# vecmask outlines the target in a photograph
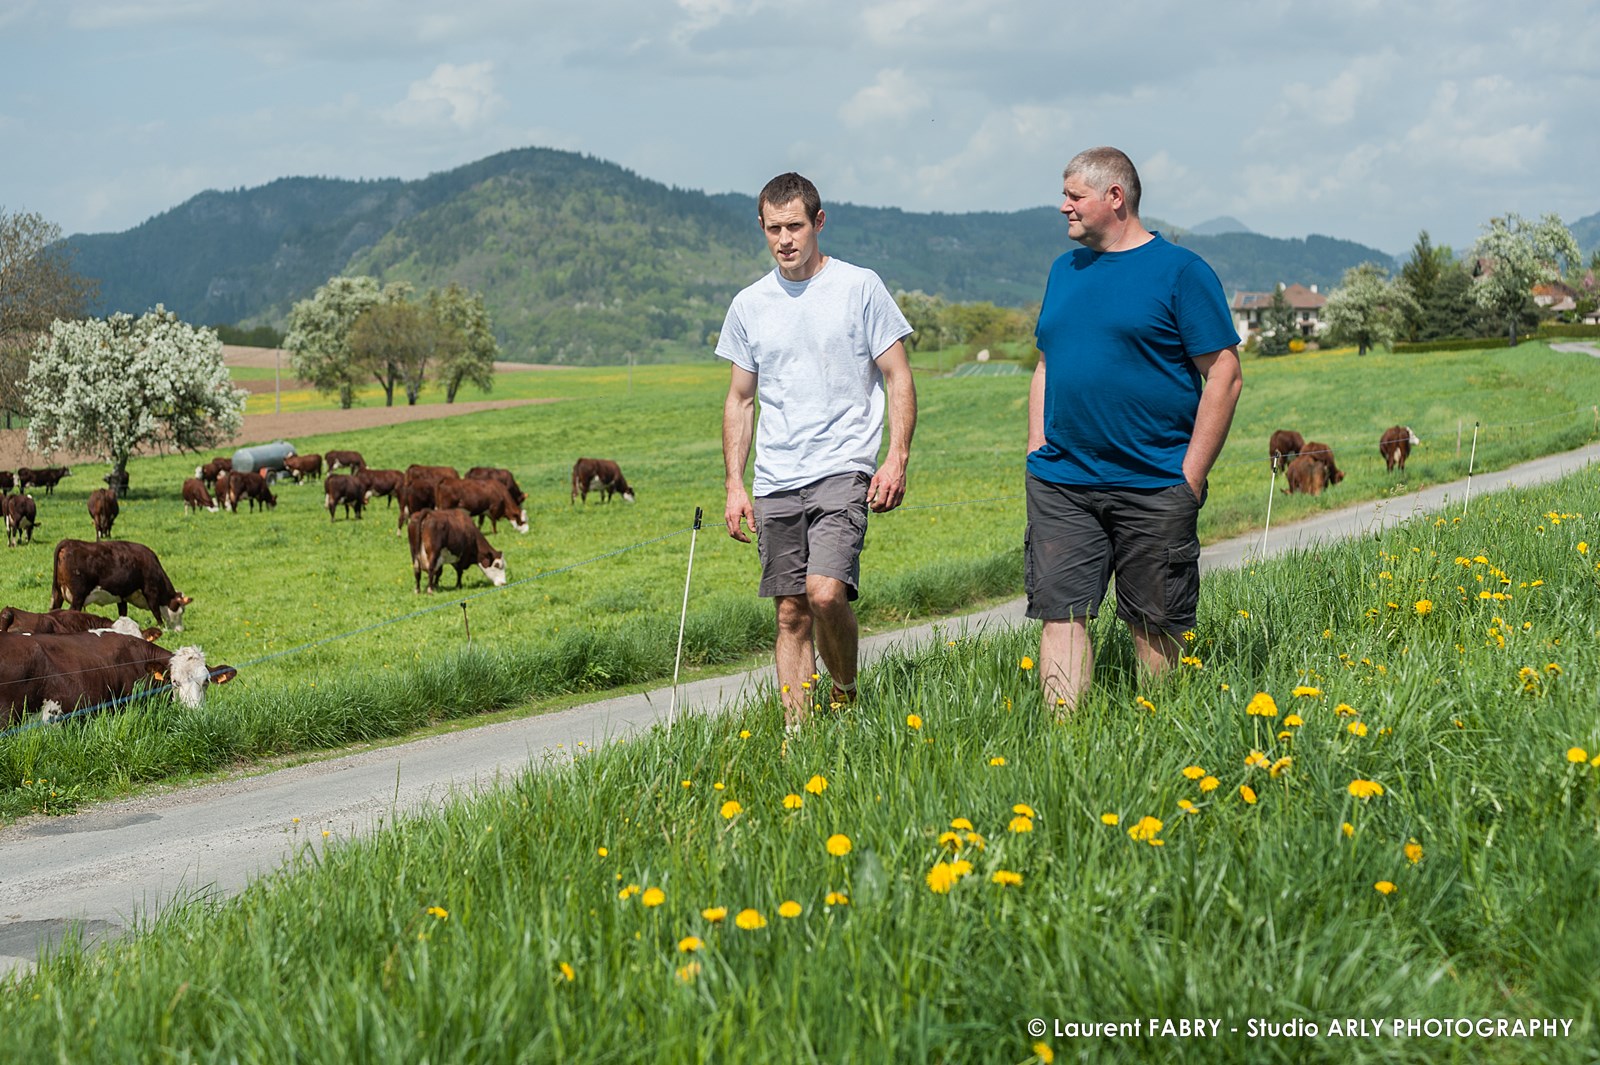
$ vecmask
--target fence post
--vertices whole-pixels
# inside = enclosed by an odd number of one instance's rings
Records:
[[[463,620],[467,641],[467,646],[470,648],[472,640],[470,629],[470,622],[468,616],[468,601],[462,600],[459,604],[463,614]]]
[[[1271,468],[1271,479],[1269,485],[1269,493],[1267,503],[1265,520],[1259,553],[1260,557],[1265,558],[1268,532],[1270,528],[1272,505],[1275,492],[1275,487],[1277,468],[1274,462]]]
[[[669,709],[667,726],[669,733],[674,722],[676,706],[678,698],[678,685],[687,608],[697,534],[701,527],[703,514],[702,508],[697,506],[695,511],[682,605],[673,674],[672,693]]]
[[[1471,453],[1469,460],[1469,467],[1463,504],[1462,516],[1465,517],[1470,499],[1471,480],[1475,458],[1476,445],[1479,429],[1479,423],[1475,421]]]

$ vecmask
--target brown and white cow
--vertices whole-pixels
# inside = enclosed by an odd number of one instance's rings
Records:
[[[404,475],[401,471],[390,469],[362,469],[356,476],[363,488],[365,501],[370,503],[375,495],[385,497],[389,505],[393,505],[396,495],[404,480]]]
[[[20,492],[30,487],[44,487],[46,496],[53,495],[53,490],[60,480],[71,475],[70,467],[52,467],[35,469],[22,466],[17,472],[17,486]]]
[[[428,466],[412,464],[405,472],[402,484],[397,494],[400,510],[398,518],[397,533],[404,530],[411,514],[435,506],[435,490],[439,481],[446,478],[458,478],[458,474],[454,467]]]
[[[1345,475],[1343,471],[1338,469],[1335,463],[1333,450],[1330,445],[1319,442],[1307,441],[1299,455],[1303,457],[1311,457],[1323,465],[1326,474],[1325,483],[1328,488],[1344,480]]]
[[[87,502],[87,508],[94,526],[96,540],[110,539],[112,532],[112,528],[120,510],[118,499],[114,491],[108,488],[97,488],[92,491]]]
[[[230,512],[237,513],[237,503],[242,499],[248,500],[248,509],[253,512],[259,506],[264,511],[269,508],[275,508],[277,500],[263,475],[252,471],[230,471],[227,475],[225,481],[227,504]]]
[[[11,606],[0,609],[0,632],[28,632],[39,634],[79,633],[108,628],[153,641],[160,638],[163,630],[154,627],[141,629],[129,619],[124,617],[114,619],[90,612],[67,609],[38,613]]]
[[[0,496],[0,512],[3,516],[7,537],[8,546],[18,546],[26,535],[26,542],[30,544],[36,523],[37,512],[35,502],[32,497],[19,491],[16,495]]]
[[[494,549],[483,534],[464,511],[456,509],[427,509],[414,512],[408,520],[407,529],[412,558],[416,592],[422,592],[422,573],[428,573],[428,593],[437,591],[440,574],[445,565],[453,565],[457,574],[456,588],[461,588],[463,571],[476,563],[494,586],[503,586],[507,578],[503,553]]]
[[[359,451],[349,450],[328,450],[324,456],[328,472],[332,472],[335,468],[344,467],[348,468],[352,474],[359,472],[367,466],[364,459]]]
[[[480,529],[485,516],[491,521],[493,531],[498,533],[498,520],[508,520],[517,533],[526,534],[529,530],[527,511],[514,500],[509,488],[497,481],[471,478],[447,478],[436,481],[434,490],[435,506],[440,509],[458,508],[465,511],[474,518]]]
[[[56,610],[65,603],[77,611],[90,604],[117,603],[119,616],[126,616],[129,603],[149,611],[158,623],[175,632],[184,630],[182,622],[185,609],[193,600],[175,589],[156,555],[148,546],[133,542],[89,542],[69,539],[58,542],[54,555],[51,610]]]
[[[1300,433],[1292,430],[1280,429],[1272,433],[1269,443],[1269,454],[1272,470],[1277,471],[1281,470],[1300,453],[1305,446],[1304,440]]]
[[[344,505],[345,515],[348,521],[353,508],[356,519],[361,519],[365,501],[366,493],[357,476],[342,474],[329,474],[324,481],[325,506],[330,516],[330,522],[335,521],[335,513],[339,505]]]
[[[186,513],[201,509],[214,513],[220,509],[207,490],[204,482],[199,476],[185,479],[182,486],[182,496],[185,507]]]
[[[604,492],[602,501],[608,502],[614,493],[620,494],[625,501],[634,503],[635,497],[634,491],[623,476],[617,463],[611,460],[588,458],[580,458],[574,465],[572,473],[572,501],[576,501],[581,497],[585,504],[589,491]]]
[[[238,672],[231,666],[208,667],[200,647],[183,647],[170,652],[141,638],[109,628],[82,633],[62,634],[28,634],[0,631],[0,726],[9,726],[31,709],[40,710],[46,723],[79,709],[123,699],[143,687],[167,685],[182,704],[192,709],[202,706],[207,683],[228,683]]]
[[[1319,496],[1327,485],[1328,476],[1326,467],[1318,458],[1310,454],[1302,453],[1288,464],[1286,471],[1287,484],[1283,491],[1287,494],[1301,493]]]
[[[321,479],[323,472],[323,455],[315,453],[310,454],[286,456],[284,460],[285,468],[289,470],[293,476],[296,483],[302,483],[305,478]]]
[[[230,458],[222,456],[216,456],[211,460],[196,468],[195,476],[201,479],[211,491],[220,491],[217,487],[219,476],[232,471],[232,462]]]
[[[517,483],[515,477],[508,469],[482,466],[471,468],[465,475],[467,479],[479,479],[496,481],[508,488],[514,501],[519,506],[525,506],[527,496]]]
[[[1398,468],[1403,473],[1411,447],[1421,443],[1420,439],[1413,433],[1409,426],[1393,426],[1382,434],[1379,445],[1380,453],[1386,463],[1386,469],[1391,472]]]

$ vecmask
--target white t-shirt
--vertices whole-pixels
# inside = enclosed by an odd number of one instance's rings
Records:
[[[755,441],[754,496],[799,488],[825,477],[848,472],[875,473],[884,422],[885,394],[876,358],[913,331],[876,273],[830,257],[819,272],[804,282],[787,281],[776,268],[737,294],[729,308],[715,354],[758,376],[757,392],[760,408]]]

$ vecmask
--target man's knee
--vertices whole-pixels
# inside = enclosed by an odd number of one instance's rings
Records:
[[[807,585],[806,601],[811,614],[821,616],[834,614],[841,610],[848,610],[850,601],[847,584],[834,578],[813,576],[808,578]]]
[[[781,632],[800,635],[809,634],[812,620],[812,615],[807,596],[780,596],[775,599],[777,626]]]

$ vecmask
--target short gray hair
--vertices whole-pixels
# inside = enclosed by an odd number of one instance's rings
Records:
[[[1130,158],[1122,151],[1113,147],[1101,146],[1079,152],[1068,164],[1063,173],[1063,180],[1077,176],[1102,196],[1114,184],[1122,188],[1129,211],[1134,217],[1138,217],[1142,189],[1136,168]]]

